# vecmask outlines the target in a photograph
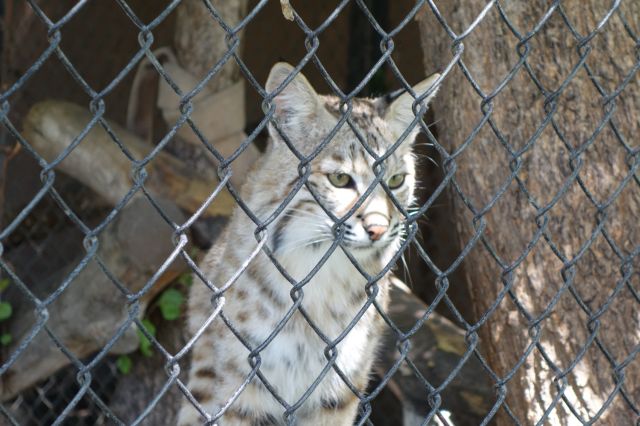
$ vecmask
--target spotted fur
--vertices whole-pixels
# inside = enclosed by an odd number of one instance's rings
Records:
[[[249,351],[219,317],[211,323],[193,346],[188,388],[210,417],[222,426],[286,424],[282,402],[294,407],[325,369],[332,354],[324,340],[336,340],[367,303],[366,280],[344,253],[349,252],[369,275],[376,275],[390,262],[400,243],[400,230],[403,217],[381,185],[377,185],[363,202],[358,201],[374,180],[374,159],[361,143],[360,137],[377,156],[383,155],[401,136],[414,117],[411,107],[414,98],[406,93],[389,105],[381,100],[355,99],[352,105],[351,120],[359,136],[345,123],[321,152],[308,165],[308,180],[266,228],[266,248],[291,279],[302,282],[324,257],[335,238],[335,223],[318,202],[339,219],[353,212],[344,223],[342,248],[338,247],[325,261],[299,293],[302,310],[293,310],[292,285],[264,251],[259,252],[225,294],[224,314],[248,346],[256,348],[269,339],[276,328],[282,328],[254,360],[255,370],[249,361]],[[279,63],[272,68],[266,87],[269,92],[279,91],[273,101],[275,126],[270,124],[270,148],[249,175],[241,192],[243,200],[261,221],[270,218],[299,183],[298,166],[300,160],[291,152],[282,135],[304,156],[310,155],[338,123],[341,108],[337,98],[318,95],[300,73],[284,87],[280,87],[293,70],[290,65]],[[355,325],[335,346],[335,364],[348,381],[348,386],[333,367],[328,369],[313,391],[288,418],[297,425],[351,426],[357,414],[359,395],[365,392],[376,348],[384,326],[382,318],[373,305],[369,305]],[[239,207],[233,214],[225,233],[200,265],[204,273],[217,287],[223,285],[256,248],[255,224]],[[415,169],[411,146],[417,132],[417,126],[384,162],[384,181],[397,174],[405,175],[403,185],[391,191],[401,207],[407,207],[414,201]],[[196,279],[190,294],[188,324],[192,336],[213,312],[210,289]],[[180,426],[202,424],[207,422],[187,400],[181,410],[179,420]],[[385,310],[388,304],[388,274],[378,281],[376,301]],[[352,180],[349,187],[338,187],[327,177],[338,173],[348,174]],[[415,92],[423,93],[435,82],[436,75],[414,87]],[[273,397],[268,388],[276,391],[278,398]]]

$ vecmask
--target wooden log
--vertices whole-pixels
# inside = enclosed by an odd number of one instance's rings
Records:
[[[58,169],[72,176],[86,185],[112,204],[117,204],[132,187],[132,164],[104,129],[98,123],[59,165]],[[38,103],[31,108],[24,121],[24,136],[40,155],[48,161],[52,161],[80,134],[92,117],[89,111],[77,105],[67,102],[50,100]],[[145,186],[151,193],[175,202],[179,206],[191,213],[195,212],[216,188],[218,184],[214,181],[207,181],[196,175],[188,165],[167,153],[160,151],[157,155],[145,168],[148,174]],[[110,123],[111,127],[121,141],[137,160],[141,159],[154,148],[116,124]],[[228,216],[236,203],[227,191],[223,189],[203,213],[210,216]]]
[[[100,267],[96,260],[91,260],[82,271],[47,309],[48,317],[46,325],[75,356],[81,359],[102,349],[128,317],[128,304],[126,298]],[[175,248],[172,242],[173,231],[146,199],[139,198],[131,201],[114,221],[99,236],[98,254],[111,273],[132,293],[138,292]],[[1,400],[7,400],[70,363],[69,359],[56,347],[45,331],[41,331],[3,376]],[[5,358],[14,352],[23,339],[37,322],[34,306],[26,302],[15,286],[10,286],[9,298],[15,307],[8,331],[12,336],[13,343],[5,352]],[[185,264],[175,260],[142,299],[138,315],[142,315],[148,302],[171,281],[184,271]],[[35,294],[47,296],[57,289],[79,262],[80,258],[46,280],[36,283],[32,290]],[[139,341],[133,324],[108,352],[113,353],[127,353],[136,349]],[[177,221],[184,220],[184,216],[172,203],[159,200],[161,206],[168,216]],[[57,244],[54,237],[49,244]],[[60,233],[59,238],[65,238],[65,233]]]

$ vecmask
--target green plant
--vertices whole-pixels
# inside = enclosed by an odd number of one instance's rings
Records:
[[[0,321],[3,321],[11,317],[13,310],[11,305],[9,302],[3,301],[4,302],[0,302]]]
[[[170,321],[179,318],[181,312],[181,308],[184,302],[185,298],[182,292],[174,288],[169,288],[161,294],[158,300],[158,305],[160,309],[162,315],[164,319]]]
[[[9,278],[2,278],[4,279],[0,279],[0,292],[4,291],[9,286],[10,282]]]
[[[131,359],[128,355],[121,355],[117,358],[116,362],[116,366],[121,373],[126,375],[130,372],[132,368],[133,362]]]
[[[0,345],[5,346],[9,345],[12,341],[12,335],[9,333],[2,333],[0,336]]]
[[[182,285],[188,287],[190,287],[193,283],[193,275],[190,273],[185,273],[181,275],[178,278],[177,282]]]
[[[137,332],[139,339],[139,349],[141,353],[145,356],[150,357],[152,354],[152,344],[148,337],[141,331],[143,330],[138,329]],[[155,337],[156,333],[156,326],[148,319],[146,318],[141,321],[143,326],[150,335]]]
[[[173,287],[169,287],[163,291],[151,307],[150,311],[157,307],[163,319],[169,321],[174,321],[180,317],[186,298],[184,294],[192,284],[192,276],[189,272],[179,276],[176,280]],[[137,331],[138,339],[138,349],[143,356],[148,357],[152,356],[153,352],[153,345],[149,338],[138,327]],[[116,367],[121,374],[129,374],[133,367],[133,361],[131,357],[127,355],[120,355],[116,361]],[[156,336],[157,326],[147,317],[141,321],[143,328],[152,336]],[[2,343],[2,336],[0,336],[0,343]]]
[[[8,319],[12,316],[13,312],[13,308],[11,304],[7,301],[0,301],[0,322]],[[0,345],[5,346],[9,345],[12,340],[12,335],[9,333],[2,333],[0,336]],[[9,287],[10,283],[9,278],[0,279],[0,294]]]

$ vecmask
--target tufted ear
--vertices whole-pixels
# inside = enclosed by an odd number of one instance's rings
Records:
[[[273,100],[275,107],[275,112],[274,117],[287,136],[295,139],[302,136],[306,133],[305,129],[310,120],[314,119],[321,107],[320,100],[315,91],[306,78],[299,72],[280,92]],[[289,64],[281,62],[275,64],[270,71],[265,87],[268,92],[272,93],[280,87],[280,86],[295,69]],[[269,126],[272,137],[276,137],[276,131]]]
[[[384,118],[388,125],[394,138],[399,139],[400,137],[414,119],[415,115],[412,109],[412,105],[416,99],[408,92],[405,92],[390,105],[384,114]],[[413,91],[419,96],[423,95],[426,91],[432,87],[441,74],[435,73],[413,87]],[[412,143],[420,129],[419,125],[415,125],[406,140]],[[423,100],[424,105],[428,105],[438,91],[439,87],[437,87],[429,96]]]

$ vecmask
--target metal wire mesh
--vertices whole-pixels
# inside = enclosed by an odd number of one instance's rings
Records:
[[[12,421],[22,425],[35,425],[52,424],[58,419],[61,409],[67,406],[77,394],[79,385],[76,380],[75,369],[63,369],[37,386],[23,393],[11,401],[5,404],[6,409],[11,413]],[[70,412],[65,421],[69,424],[84,425],[103,425],[110,424],[107,419],[107,415],[89,398],[83,398]],[[115,361],[111,356],[101,364],[96,367],[93,372],[94,380],[92,387],[99,396],[107,400],[115,388],[115,383],[117,376]]]
[[[230,332],[241,338],[233,324],[224,314],[225,292],[234,282],[212,284],[201,271],[187,249],[190,227],[201,211],[183,223],[173,222],[146,188],[147,167],[167,145],[179,127],[189,127],[198,135],[202,134],[190,117],[193,111],[193,100],[228,61],[237,63],[245,79],[263,98],[264,119],[231,156],[224,157],[202,137],[202,146],[219,161],[218,174],[220,183],[212,195],[226,188],[241,210],[255,222],[256,253],[261,249],[291,282],[292,310],[305,314],[301,307],[305,286],[323,264],[319,264],[301,281],[293,280],[265,246],[267,226],[281,214],[300,188],[307,184],[310,172],[309,164],[330,142],[335,133],[329,134],[311,155],[304,156],[282,132],[282,137],[298,159],[299,179],[293,190],[267,220],[260,220],[250,209],[230,182],[232,163],[271,121],[274,126],[272,101],[275,94],[266,92],[238,53],[240,44],[239,34],[261,11],[267,1],[259,1],[236,26],[228,24],[208,0],[203,0],[213,25],[218,25],[225,30],[228,50],[190,92],[181,91],[152,52],[153,32],[180,4],[180,0],[170,1],[162,13],[147,23],[142,22],[125,0],[116,2],[138,30],[140,48],[118,75],[102,89],[91,87],[62,49],[62,30],[89,1],[80,1],[57,20],[51,19],[34,0],[27,2],[47,30],[48,45],[31,67],[2,93],[0,119],[5,129],[40,165],[41,188],[31,200],[0,232],[0,268],[28,302],[36,321],[13,352],[3,361],[0,374],[5,374],[38,334],[46,334],[71,362],[76,386],[70,386],[59,411],[25,414],[20,406],[31,397],[26,394],[0,407],[2,413],[9,424],[63,424],[89,424],[73,420],[80,408],[91,411],[91,422],[126,423],[111,409],[97,377],[109,350],[130,327],[138,328],[164,359],[166,380],[160,391],[134,418],[131,424],[139,424],[155,409],[167,392],[177,388],[211,424],[224,413],[206,413],[191,393],[180,372],[195,340],[191,340],[176,353],[169,352],[146,329],[139,318],[140,302],[152,289],[158,278],[177,259],[182,259],[212,291],[212,320],[225,322]],[[399,355],[393,365],[366,395],[351,387],[360,400],[358,423],[368,425],[376,398],[400,368],[407,368],[421,383],[427,412],[422,424],[434,421],[450,424],[443,412],[441,393],[450,386],[466,363],[475,357],[492,380],[496,393],[495,404],[483,416],[482,424],[487,424],[503,409],[516,424],[522,424],[506,401],[512,375],[498,376],[482,354],[477,331],[493,313],[497,305],[472,324],[464,318],[447,294],[448,278],[479,241],[491,252],[491,245],[484,237],[484,216],[490,207],[478,211],[456,180],[456,161],[475,139],[475,132],[454,151],[447,150],[433,135],[424,121],[416,119],[411,126],[420,126],[440,155],[445,177],[417,212],[404,212],[408,237],[393,260],[376,276],[368,275],[345,250],[351,261],[367,280],[368,301],[363,308],[374,306],[383,317],[395,339]],[[352,92],[345,93],[332,78],[317,55],[321,36],[352,1],[342,0],[320,26],[312,29],[292,8],[294,21],[304,35],[306,54],[295,67],[296,74],[305,66],[316,67],[340,102],[344,113],[337,126],[348,126],[358,135],[358,131],[350,117],[352,99],[358,95],[381,67],[388,67],[404,89],[410,90],[410,86],[393,60],[394,38],[423,8],[435,16],[440,25],[440,36],[449,38],[453,57],[442,70],[442,81],[455,69],[460,69],[481,100],[483,116],[475,129],[488,125],[498,131],[491,117],[492,103],[504,87],[510,84],[516,73],[523,68],[545,99],[546,120],[552,120],[558,96],[579,71],[593,72],[586,63],[590,41],[612,16],[619,16],[620,1],[613,2],[608,12],[586,37],[579,34],[564,13],[559,1],[552,2],[530,33],[521,34],[510,21],[499,1],[489,1],[470,25],[459,32],[455,32],[432,1],[419,1],[391,31],[383,30],[363,0],[354,1],[380,38],[380,58]],[[93,259],[107,271],[98,254],[101,234],[136,194],[143,194],[173,230],[174,250],[139,291],[132,294],[113,277],[113,291],[122,293],[126,300],[129,316],[100,352],[90,359],[79,359],[48,326],[49,308]],[[418,318],[409,332],[399,329],[375,301],[379,279],[393,268],[402,252],[413,243],[419,221],[447,187],[470,209],[476,232],[446,271],[428,264],[437,277],[438,293],[431,308]],[[21,90],[45,63],[52,59],[59,61],[89,98],[92,118],[85,128],[54,161],[46,161],[21,134],[19,127],[10,117],[12,96]],[[101,126],[129,159],[134,183],[127,194],[100,223],[87,225],[54,184],[57,178],[56,167],[82,142],[88,131]],[[181,116],[152,152],[140,159],[130,154],[105,118],[106,98],[145,57],[180,98]],[[9,240],[34,210],[45,201],[53,201],[82,235],[84,251],[81,259],[53,292],[43,297],[32,292],[25,276],[14,269],[4,253]],[[490,13],[497,11],[518,41],[520,60],[498,88],[487,94],[482,90],[462,60],[465,41]],[[441,383],[431,383],[408,355],[412,338],[430,318],[438,304],[446,306],[466,333],[466,352]],[[542,84],[528,68],[528,43],[552,16],[560,15],[578,43],[579,60],[561,87],[553,93],[545,92]],[[545,223],[547,211],[565,196],[571,183],[577,182],[601,215],[626,185],[639,185],[640,150],[619,137],[618,141],[625,151],[629,170],[618,192],[605,204],[596,202],[578,173],[580,157],[587,147],[565,144],[572,160],[572,174],[550,204],[540,206],[529,193],[519,174],[522,156],[538,139],[534,137],[518,151],[505,144],[512,161],[508,183],[514,182],[538,214],[538,230],[522,254],[523,259],[536,244],[551,243]],[[517,309],[528,321],[531,344],[520,359],[520,365],[532,351],[539,351],[556,372],[560,394],[538,422],[543,424],[557,404],[564,404],[573,412],[578,423],[589,424],[606,412],[615,398],[622,398],[636,415],[640,417],[640,407],[636,395],[630,394],[624,386],[624,371],[640,351],[640,344],[621,361],[617,361],[599,344],[610,361],[616,387],[591,420],[582,417],[563,393],[567,386],[565,376],[580,360],[580,356],[562,370],[552,362],[539,340],[539,318],[535,318],[514,298]],[[260,371],[261,351],[270,343],[285,324],[284,319],[267,340],[256,346],[243,342],[250,352],[249,360],[252,370],[245,383],[257,377],[281,404],[285,421],[294,423],[296,411],[318,384],[321,378],[297,401],[284,401]],[[629,283],[633,273],[632,262],[640,251],[640,245],[629,255],[611,243],[625,273],[620,285],[628,287],[631,297],[640,302],[637,291]],[[342,247],[343,225],[381,180],[382,170],[376,170],[376,179],[362,198],[344,218],[335,218],[337,238],[323,259]],[[336,364],[338,340],[331,340],[305,315],[316,334],[326,343],[327,366],[322,375],[333,369],[348,383]],[[637,58],[634,67],[616,93],[606,93],[596,78],[592,80],[605,105],[611,105],[640,67]],[[590,326],[595,324],[602,313],[591,311],[576,293],[571,293],[588,317]],[[567,259],[557,252],[557,256],[569,272],[563,291],[571,291],[570,271],[579,258]],[[611,242],[602,220],[584,246],[586,250],[601,234]],[[492,252],[498,266],[505,275],[517,266],[501,263],[498,255]],[[509,189],[505,186],[492,196],[486,206],[493,206]],[[347,334],[363,316],[364,308],[343,331]],[[640,39],[627,24],[628,35],[638,48]],[[40,393],[41,407],[52,406],[50,397]],[[600,128],[610,124],[612,109],[601,119]],[[597,326],[590,327],[592,340],[598,342]],[[420,111],[420,101],[430,94],[424,93],[416,100],[416,111]],[[502,296],[508,295],[512,281],[507,280]],[[605,312],[613,302],[612,297],[601,309]],[[555,308],[556,300],[548,305],[548,312]],[[421,256],[428,263],[429,256],[423,252]]]

